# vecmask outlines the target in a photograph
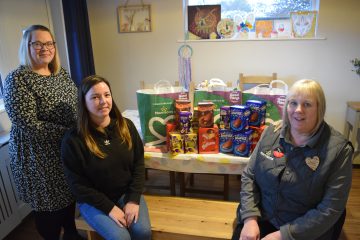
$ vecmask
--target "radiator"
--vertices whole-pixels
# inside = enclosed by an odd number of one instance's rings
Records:
[[[29,207],[18,199],[15,188],[9,164],[10,161],[8,151],[8,145],[6,144],[0,148],[0,239],[2,239],[12,231],[22,220],[31,210]]]

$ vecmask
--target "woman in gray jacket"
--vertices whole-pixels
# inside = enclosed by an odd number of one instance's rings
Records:
[[[326,105],[324,93],[320,85],[315,80],[298,80],[289,91],[284,108],[283,121],[268,127],[251,156],[249,163],[242,174],[241,203],[238,209],[239,223],[233,234],[233,240],[245,240],[268,239],[276,240],[293,239],[317,239],[337,239],[345,219],[345,208],[351,186],[352,176],[352,162],[353,148],[350,142],[324,121]]]

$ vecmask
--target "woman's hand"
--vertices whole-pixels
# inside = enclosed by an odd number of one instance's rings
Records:
[[[282,239],[280,231],[276,231],[276,232],[271,233],[267,235],[263,238],[261,239],[264,240],[280,240]]]
[[[253,219],[252,217],[250,218],[245,219],[243,228],[240,235],[240,239],[238,240],[259,240],[260,238],[260,230],[257,222],[257,218],[254,217]]]
[[[138,219],[139,209],[139,205],[133,202],[129,202],[125,205],[124,209],[125,215],[125,219],[128,227],[129,226],[130,226],[134,220],[135,224],[136,223]]]
[[[110,212],[109,215],[120,227],[126,227],[128,226],[126,221],[125,219],[125,215],[123,211],[118,207],[115,205]]]

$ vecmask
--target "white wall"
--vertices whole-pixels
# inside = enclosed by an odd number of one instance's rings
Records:
[[[350,60],[356,57],[360,57],[360,29],[357,25],[360,21],[360,0],[321,0],[320,7],[318,35],[326,37],[326,40],[278,41],[248,41],[226,42],[190,42],[194,52],[192,59],[193,80],[197,83],[205,79],[217,77],[227,81],[237,82],[239,72],[250,74],[270,74],[277,71],[279,78],[291,82],[303,78],[314,78],[322,84],[327,98],[327,121],[342,132],[344,124],[346,105],[346,101],[360,101],[360,77],[351,71],[352,67]],[[96,73],[105,76],[111,82],[116,102],[122,110],[137,107],[135,91],[139,88],[139,81],[143,80],[150,84],[162,79],[173,81],[178,79],[178,68],[177,49],[182,44],[177,41],[183,39],[183,25],[182,0],[147,0],[145,4],[151,4],[152,12],[152,33],[118,33],[117,16],[117,7],[126,1],[105,0],[101,1],[93,0],[87,0],[88,7]],[[136,1],[129,4],[137,4]]]

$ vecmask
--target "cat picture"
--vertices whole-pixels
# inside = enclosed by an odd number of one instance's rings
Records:
[[[200,5],[196,6],[188,6],[188,28],[189,32],[193,34],[202,39],[209,39],[210,34],[216,33],[217,25],[221,18],[221,5]]]

